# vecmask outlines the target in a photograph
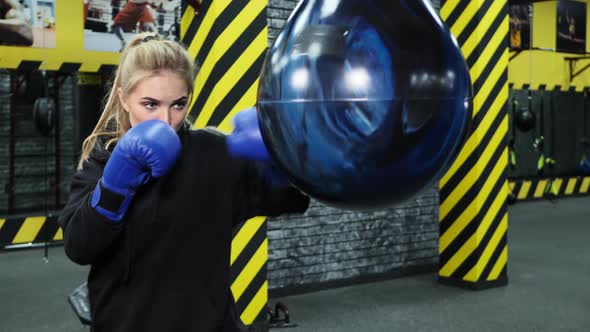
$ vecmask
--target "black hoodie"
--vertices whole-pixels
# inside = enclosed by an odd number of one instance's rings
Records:
[[[266,182],[252,162],[233,159],[227,154],[225,136],[212,130],[189,130],[184,126],[179,132],[182,144],[182,151],[177,163],[167,176],[152,180],[138,190],[123,220],[115,223],[96,212],[90,205],[90,199],[110,154],[99,143],[73,178],[69,200],[58,219],[64,233],[65,252],[71,260],[82,265],[91,264],[88,280],[89,294],[94,332],[139,331],[238,331],[242,328],[229,287],[230,267],[230,252],[233,226],[257,215],[274,216],[286,213],[303,213],[309,205],[309,198],[291,187],[275,187]]]

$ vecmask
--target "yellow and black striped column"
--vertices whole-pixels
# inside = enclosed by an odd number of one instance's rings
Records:
[[[197,16],[190,6],[186,8],[181,23],[181,39],[189,49],[200,69],[195,82],[195,89],[188,117],[197,129],[207,126],[216,126],[225,131],[232,129],[229,120],[234,113],[255,104],[259,76],[266,53],[268,40],[268,30],[266,16],[267,1],[229,0],[204,0]]]
[[[195,87],[188,117],[195,129],[214,125],[221,130],[228,132],[232,130],[231,119],[236,112],[255,105],[258,81],[267,49],[268,33],[266,14],[267,0],[203,0],[197,13],[191,6],[183,6],[183,14],[181,22],[181,40],[188,48],[200,69],[195,81]],[[248,221],[235,231],[231,251],[231,287],[242,321],[249,326],[262,312],[268,302],[268,286],[266,268],[268,253],[268,240],[266,234],[266,222],[264,217],[257,217]]]
[[[507,0],[442,0],[440,14],[457,39],[469,67],[474,91],[474,107],[470,135],[458,157],[440,182],[440,195],[439,282],[477,289],[507,284],[507,238],[508,218],[506,200],[508,192],[506,172],[508,161],[506,136],[508,131],[507,107],[508,91],[507,73],[508,63],[508,37],[509,25],[507,7]]]

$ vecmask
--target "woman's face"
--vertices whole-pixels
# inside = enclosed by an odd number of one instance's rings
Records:
[[[124,96],[120,87],[117,92],[124,109],[128,112],[131,126],[135,126],[143,121],[157,119],[165,122],[172,126],[175,130],[179,129],[186,116],[188,107],[188,90],[187,86],[180,76],[170,71],[161,71],[142,80],[136,85],[134,89]]]

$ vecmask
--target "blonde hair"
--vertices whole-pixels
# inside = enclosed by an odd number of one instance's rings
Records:
[[[117,93],[119,87],[123,96],[131,92],[141,80],[153,75],[159,71],[169,70],[175,73],[185,81],[189,93],[191,95],[194,87],[195,67],[192,59],[184,47],[175,41],[161,39],[153,33],[137,34],[128,44],[121,55],[120,62],[109,92],[106,98],[104,109],[93,131],[84,141],[82,145],[82,153],[78,165],[78,169],[82,168],[83,162],[88,159],[90,153],[100,139],[106,139],[105,148],[118,141],[130,128],[129,114],[124,110]]]

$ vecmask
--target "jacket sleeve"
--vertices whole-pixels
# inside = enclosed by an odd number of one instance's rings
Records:
[[[63,231],[65,252],[68,257],[76,263],[83,265],[95,263],[99,258],[111,245],[122,232],[123,223],[113,223],[93,209],[90,203],[93,191],[101,176],[104,166],[91,157],[88,161],[84,162],[83,168],[75,173],[72,181],[69,199],[60,214],[58,221]]]
[[[305,195],[290,185],[272,185],[262,174],[262,173],[255,163],[251,162],[243,162],[241,169],[238,194],[240,214],[238,223],[257,216],[278,216],[284,214],[304,213],[308,208],[310,201],[309,197]]]

